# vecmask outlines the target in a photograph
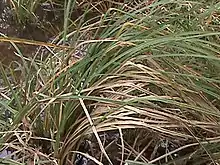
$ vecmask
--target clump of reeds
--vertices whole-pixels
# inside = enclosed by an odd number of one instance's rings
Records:
[[[6,109],[12,113],[13,122],[9,131],[5,131],[2,137],[2,147],[12,150],[19,162],[29,162],[51,164],[75,164],[77,156],[81,155],[98,164],[122,164],[126,163],[130,165],[147,164],[219,164],[219,137],[220,131],[219,122],[220,84],[219,33],[218,29],[219,21],[219,3],[214,3],[195,1],[181,1],[161,0],[150,3],[143,1],[137,4],[128,4],[118,8],[110,8],[104,15],[97,15],[96,21],[87,20],[83,21],[89,10],[82,14],[77,25],[68,21],[73,5],[70,1],[67,2],[65,10],[67,18],[64,22],[64,30],[56,40],[58,44],[70,44],[66,47],[57,47],[53,49],[54,45],[48,45],[51,53],[44,60],[25,58],[20,54],[23,63],[20,82],[12,84],[8,81],[3,68],[1,69],[7,86],[11,93],[6,102],[0,102]],[[82,58],[77,52],[82,51],[82,45],[85,49]],[[89,147],[85,147],[85,143],[89,143]]]

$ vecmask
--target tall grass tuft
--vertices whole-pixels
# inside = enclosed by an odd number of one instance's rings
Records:
[[[57,43],[69,43],[71,49],[65,50],[51,49],[46,59],[42,60],[32,58],[24,59],[26,63],[22,69],[20,82],[9,83],[5,78],[5,83],[10,94],[7,101],[2,104],[7,109],[14,112],[12,125],[10,130],[4,132],[2,147],[12,151],[19,162],[28,162],[55,164],[72,164],[77,163],[77,158],[80,154],[96,164],[159,164],[219,164],[219,137],[220,131],[219,127],[220,79],[219,38],[220,32],[218,31],[219,19],[218,15],[220,2],[183,1],[161,0],[159,1],[142,1],[138,3],[130,3],[119,8],[111,8],[104,14],[88,20],[84,19],[89,12],[89,8],[76,22],[66,22],[61,36]],[[73,5],[70,1],[66,1],[66,7]],[[6,73],[2,67],[2,74],[6,78]],[[89,141],[89,147],[85,147],[85,143]],[[64,10],[70,12],[71,8]]]

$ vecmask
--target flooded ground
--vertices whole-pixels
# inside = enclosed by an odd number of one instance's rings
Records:
[[[53,30],[48,29],[48,27],[41,28],[39,24],[36,22],[37,23],[30,22],[32,23],[27,23],[23,25],[18,24],[15,20],[15,15],[13,15],[13,11],[4,1],[0,1],[0,33],[1,37],[3,36],[26,39],[30,40],[47,42],[56,32]],[[2,42],[0,39],[0,62],[2,62],[5,66],[10,65],[11,62],[15,60],[19,60],[19,58],[15,56],[16,51],[14,47],[8,42]],[[46,26],[49,21],[51,25],[47,25],[52,27],[51,20],[53,23],[57,19],[59,19],[52,14],[50,13],[53,11],[45,10],[43,5],[38,11],[39,15],[38,18],[44,21],[44,22]],[[36,50],[37,46],[33,46],[20,44],[16,44],[19,48],[24,56],[30,56]]]

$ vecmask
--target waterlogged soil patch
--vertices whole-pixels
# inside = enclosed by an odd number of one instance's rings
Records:
[[[13,39],[14,38],[27,39],[27,40],[47,42],[53,35],[57,35],[54,32],[46,27],[45,26],[44,30],[38,22],[34,22],[28,21],[24,24],[19,24],[17,20],[14,12],[5,1],[1,1],[0,4],[0,31],[1,37],[5,37],[6,36]],[[9,42],[7,42],[2,41],[4,40],[0,41],[0,61],[7,66],[8,65],[13,61],[18,61],[20,58],[15,55],[15,53],[19,54],[18,53],[14,46]],[[17,44],[16,45],[24,56],[28,57],[32,57],[38,46],[34,46],[25,44],[22,44],[22,40],[21,43]],[[39,20],[37,21],[42,21],[42,24],[46,25],[56,17],[50,14],[50,12],[44,10],[43,6],[39,8],[38,15]]]

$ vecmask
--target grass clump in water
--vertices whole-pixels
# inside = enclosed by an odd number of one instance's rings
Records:
[[[219,111],[220,91],[219,87],[220,79],[218,74],[220,69],[219,56],[219,47],[217,26],[219,19],[216,15],[219,11],[219,3],[203,3],[199,1],[168,1],[163,0],[150,3],[146,0],[138,4],[129,4],[119,8],[111,8],[103,15],[97,17],[95,21],[80,19],[77,25],[65,19],[64,30],[57,41],[58,44],[64,43],[70,45],[70,49],[66,50],[50,49],[50,54],[43,60],[22,57],[24,64],[21,76],[21,83],[10,84],[5,77],[5,81],[11,93],[6,104],[2,104],[9,110],[13,110],[14,114],[11,130],[5,132],[3,138],[3,147],[13,150],[19,162],[30,162],[54,164],[67,164],[82,163],[84,157],[97,164],[165,164],[217,164],[219,160]],[[76,58],[83,45],[85,49],[85,57],[78,59]],[[69,18],[73,5],[69,0],[69,8],[65,10]],[[5,75],[3,67],[1,75]],[[84,14],[79,18],[84,18]]]

